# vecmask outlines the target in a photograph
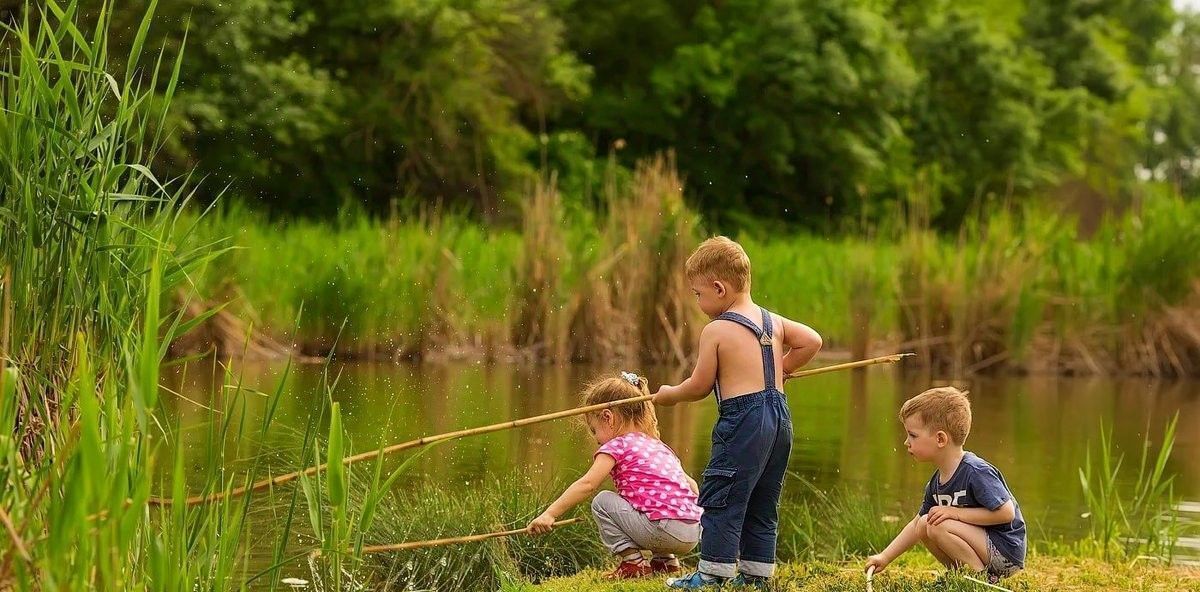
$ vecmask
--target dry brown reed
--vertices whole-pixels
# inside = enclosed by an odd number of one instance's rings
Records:
[[[573,252],[563,235],[565,223],[562,202],[551,181],[538,185],[528,203],[524,228],[524,248],[518,301],[523,303],[512,332],[520,337],[516,345],[534,349],[549,362],[626,360],[687,363],[703,323],[682,273],[683,263],[701,235],[697,217],[687,209],[683,197],[683,182],[669,153],[639,162],[630,181],[623,181],[610,173],[601,196],[601,217],[592,253]]]
[[[663,154],[639,163],[628,186],[613,182],[607,183],[604,198],[607,214],[602,241],[611,258],[600,262],[595,273],[589,274],[590,287],[582,292],[584,298],[573,336],[577,342],[575,350],[582,357],[605,359],[630,359],[651,362],[687,362],[703,324],[699,311],[691,301],[690,290],[682,273],[684,261],[700,238],[699,220],[686,208],[683,197],[684,182],[676,170],[672,154]]]

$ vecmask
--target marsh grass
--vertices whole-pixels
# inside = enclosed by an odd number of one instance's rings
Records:
[[[601,197],[605,222],[598,243],[603,257],[592,263],[586,273],[587,280],[579,296],[582,308],[573,323],[572,340],[576,359],[619,360],[686,363],[705,321],[697,308],[682,272],[686,259],[702,237],[699,220],[686,206],[683,193],[684,183],[676,170],[672,155],[665,154],[640,162],[627,182],[619,175],[611,174]]]
[[[199,223],[204,233],[200,241],[228,237],[239,247],[226,253],[197,278],[198,294],[206,299],[229,304],[228,310],[284,343],[297,318],[302,319],[294,334],[302,352],[316,355],[337,349],[342,355],[373,359],[408,358],[437,351],[450,352],[462,348],[485,351],[501,356],[517,336],[508,333],[514,300],[512,288],[522,238],[514,232],[487,231],[452,212],[419,211],[386,221],[373,220],[362,214],[350,213],[331,223],[294,221],[285,224],[231,204]],[[230,350],[241,346],[239,335]]]
[[[703,320],[682,277],[682,263],[706,232],[683,200],[683,184],[667,155],[641,163],[630,175],[613,174],[589,209],[562,195],[552,176],[529,191],[520,231],[485,229],[457,214],[441,212],[378,221],[353,212],[334,222],[277,222],[235,206],[204,219],[200,234],[210,242],[228,233],[241,248],[225,253],[197,281],[199,296],[220,302],[278,340],[301,308],[306,319],[295,335],[305,353],[326,354],[344,323],[337,354],[369,358],[468,356],[548,362],[630,360],[677,363],[691,359]],[[830,350],[849,350],[855,357],[905,349],[919,353],[909,364],[942,376],[1011,371],[1093,374],[1195,375],[1200,366],[1200,204],[1161,194],[1147,198],[1141,209],[1107,221],[1093,237],[1081,241],[1072,218],[1035,207],[998,211],[966,225],[956,237],[938,236],[912,221],[885,235],[824,237],[805,234],[739,237],[753,260],[755,299],[770,309],[817,327]]]
[[[585,504],[571,514],[587,518],[584,522],[563,527],[544,537],[518,535],[482,542],[363,556],[350,552],[342,559],[331,558],[325,553],[310,565],[311,579],[332,589],[340,568],[346,578],[369,589],[463,590],[498,589],[574,574],[584,570],[609,568],[614,561],[601,543]],[[368,544],[386,544],[523,528],[567,483],[540,489],[515,479],[487,480],[456,488],[427,484],[396,491],[376,486],[373,478],[360,471],[352,480],[349,504],[351,516],[369,504],[374,517],[369,527],[357,529],[357,536]],[[801,493],[791,495],[781,508],[780,558],[786,561],[840,561],[869,554],[884,548],[901,525],[888,517],[897,510],[881,507],[877,497],[850,488],[822,491],[799,479],[789,487],[800,487]],[[320,514],[315,520],[327,534],[331,529],[328,521],[341,510],[330,504],[309,505],[309,511]],[[329,534],[317,536],[318,543]],[[694,554],[684,559],[694,562]]]
[[[477,483],[465,489],[455,490],[424,484],[399,492],[374,482],[372,477],[362,475],[353,479],[349,494],[350,516],[372,516],[369,520],[358,522],[352,534],[356,545],[347,548],[340,558],[326,550],[309,564],[307,576],[324,589],[335,589],[339,577],[369,589],[459,590],[498,589],[506,582],[531,581],[571,574],[583,569],[603,565],[609,556],[601,545],[590,522],[563,527],[543,537],[519,535],[480,542],[424,549],[361,555],[362,544],[390,544],[522,528],[549,499],[516,481]],[[309,510],[321,515],[320,521],[340,511],[324,503],[309,506]],[[407,470],[403,464],[393,474]],[[328,533],[320,537],[328,543]]]
[[[1163,194],[1147,201],[1142,210],[1109,222],[1097,236],[1084,242],[1077,237],[1073,220],[1031,207],[1020,213],[996,212],[983,223],[968,224],[953,243],[916,228],[910,228],[900,242],[901,264],[896,281],[899,310],[900,340],[917,351],[919,360],[940,372],[956,375],[999,369],[1077,373],[1124,373],[1158,375],[1190,375],[1200,371],[1195,359],[1200,343],[1195,311],[1200,266],[1196,254],[1200,206]]]
[[[157,149],[167,106],[178,81],[179,63],[164,64],[142,50],[156,5],[149,3],[124,63],[115,76],[106,35],[113,4],[101,3],[94,30],[78,29],[78,3],[46,0],[36,15],[3,29],[8,41],[0,98],[0,268],[3,274],[3,347],[0,351],[3,435],[0,439],[0,508],[4,508],[5,536],[0,537],[0,587],[17,589],[228,590],[245,564],[247,519],[251,498],[194,508],[149,509],[146,502],[154,494],[181,500],[190,486],[218,492],[255,476],[257,462],[245,470],[231,471],[229,460],[248,452],[239,446],[255,428],[231,420],[247,395],[232,377],[210,410],[213,420],[199,456],[169,444],[178,438],[176,423],[160,416],[159,372],[169,342],[207,320],[209,310],[187,318],[165,296],[224,251],[224,241],[195,239],[195,216],[181,218],[190,190],[186,179],[158,180],[147,166]],[[184,466],[200,466],[197,483],[186,482]],[[152,101],[151,88],[165,88],[165,101]],[[269,431],[272,413],[267,413],[259,429]],[[267,397],[274,410],[279,391]],[[176,470],[159,472],[160,461]]]
[[[840,487],[827,491],[819,489],[798,475],[792,475],[792,486],[800,488],[801,494],[790,493],[780,509],[781,520],[779,553],[782,560],[843,560],[849,557],[865,556],[882,551],[909,518],[900,507],[887,507],[880,501],[884,497],[848,487]]]
[[[1084,465],[1078,472],[1088,510],[1091,537],[1084,543],[1097,546],[1104,560],[1126,560],[1147,556],[1165,560],[1168,564],[1174,559],[1175,547],[1181,535],[1181,525],[1175,509],[1179,500],[1174,494],[1173,486],[1174,476],[1167,472],[1166,466],[1174,446],[1178,415],[1165,426],[1158,451],[1152,451],[1153,445],[1148,434],[1144,440],[1133,480],[1133,494],[1121,496],[1122,467],[1125,457],[1113,445],[1110,428],[1101,427],[1099,443],[1095,455],[1090,448]]]

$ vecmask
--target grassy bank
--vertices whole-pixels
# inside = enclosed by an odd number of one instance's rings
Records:
[[[373,359],[458,355],[527,358],[553,362],[624,358],[682,360],[697,338],[701,320],[682,278],[677,273],[699,234],[696,217],[683,207],[682,184],[668,158],[645,163],[630,178],[612,179],[600,199],[600,211],[565,202],[552,181],[531,189],[521,230],[485,229],[455,214],[421,211],[383,221],[352,213],[334,222],[274,222],[237,207],[207,218],[201,226],[205,238],[231,236],[239,248],[223,256],[197,278],[200,294],[213,301],[232,300],[235,315],[274,336],[292,332],[304,353],[322,354],[335,350],[344,355]],[[244,334],[234,331],[232,335],[216,335],[216,345],[236,354]]]
[[[600,544],[593,522],[586,520],[543,537],[520,536],[420,550],[358,555],[351,553],[336,564],[332,559],[287,562],[273,577],[306,579],[324,590],[337,574],[365,589],[466,590],[561,590],[630,591],[663,589],[660,579],[611,584],[600,578],[616,562]],[[874,499],[860,491],[812,492],[784,504],[779,550],[782,590],[863,590],[865,582],[861,572],[862,558],[885,547],[900,526]],[[369,545],[416,541],[523,527],[557,491],[535,491],[517,481],[473,483],[466,490],[454,492],[419,485],[388,497],[374,509],[369,530],[351,533]],[[1172,566],[1152,557],[1158,550],[1115,548],[1107,560],[1102,557],[1101,543],[1087,535],[1075,541],[1032,541],[1028,569],[1005,584],[1013,590],[1200,590],[1200,569]],[[903,556],[876,580],[875,590],[977,590],[977,585],[954,574],[947,575],[929,554],[918,549]],[[307,527],[283,555],[304,556],[306,550],[328,539],[333,506],[309,506],[322,516],[311,520],[326,525],[317,537]],[[372,495],[370,468],[357,471],[349,498],[351,519]],[[280,508],[271,514],[284,517],[290,512]],[[572,515],[587,516],[587,508],[579,508]],[[304,509],[294,508],[298,522]],[[683,558],[694,566],[695,555]]]
[[[1031,562],[1026,574],[1014,580],[1015,589],[1036,590],[1053,581],[1067,586],[1092,582],[1159,580],[1186,577],[1199,582],[1200,572],[1170,569],[1179,539],[1194,536],[1195,525],[1181,523],[1170,488],[1172,477],[1161,469],[1174,441],[1174,427],[1168,427],[1157,450],[1147,438],[1134,493],[1126,495],[1113,486],[1123,456],[1105,439],[1082,471],[1091,529],[1069,539],[1044,533],[1030,536]],[[421,550],[365,554],[353,552],[338,560],[329,559],[286,568],[277,575],[328,582],[342,574],[367,589],[536,589],[529,586],[557,577],[566,579],[548,582],[545,589],[624,590],[654,589],[662,583],[598,587],[597,575],[615,562],[602,546],[585,505],[567,515],[586,518],[583,523],[562,527],[544,538],[518,534],[507,538]],[[305,494],[313,539],[325,545],[339,538],[334,532],[339,511],[358,526],[348,531],[356,546],[386,544],[522,528],[566,485],[567,477],[556,487],[534,488],[522,479],[476,482],[452,491],[429,485],[410,486],[394,493],[379,487],[379,469],[351,467],[343,511],[306,487]],[[887,504],[881,492],[847,487],[822,490],[795,476],[788,478],[787,493],[781,505],[778,557],[790,566],[780,578],[794,589],[838,590],[863,584],[855,569],[864,557],[882,550],[902,526],[905,512]],[[907,555],[880,582],[882,590],[923,589],[938,576],[929,573],[935,566],[929,554],[919,551]],[[966,581],[952,577],[944,581],[947,591]],[[284,554],[304,555],[305,547],[296,544]],[[275,511],[276,516],[301,511],[293,506],[287,512]],[[331,431],[330,446],[338,437]]]
[[[1024,572],[1002,582],[1002,586],[1014,591],[1055,590],[1076,592],[1121,590],[1130,591],[1200,591],[1200,570],[1159,566],[1152,563],[1114,564],[1092,559],[1036,556],[1030,559]],[[924,553],[905,558],[877,576],[872,583],[874,590],[881,592],[937,591],[942,592],[976,592],[987,588],[956,573],[945,573],[930,555]],[[861,565],[854,562],[798,562],[781,565],[776,582],[775,590],[802,592],[859,592],[867,589]],[[588,571],[571,577],[551,580],[540,585],[514,586],[507,589],[549,592],[658,592],[666,589],[661,580],[647,580],[619,583],[604,582],[600,571]]]
[[[232,301],[231,312],[271,335],[294,334],[302,351],[374,358],[456,356],[521,357],[545,361],[635,359],[669,363],[689,357],[702,322],[680,277],[683,261],[703,232],[684,206],[669,159],[644,164],[631,180],[613,182],[594,208],[566,200],[549,184],[533,189],[520,230],[485,229],[457,215],[429,213],[376,220],[355,213],[333,222],[277,222],[236,207],[211,217],[201,226],[208,237],[231,236],[240,248],[223,256],[199,278],[199,293],[216,302]],[[754,264],[755,298],[770,309],[811,324],[824,335],[828,348],[860,355],[903,348],[919,352],[917,363],[954,375],[1003,370],[1195,376],[1200,368],[1200,204],[1164,195],[1147,200],[1139,211],[1109,220],[1086,241],[1077,235],[1072,217],[1042,211],[998,212],[952,237],[939,236],[912,222],[878,237],[741,236]],[[236,350],[243,334],[235,332],[226,350]]]
[[[647,591],[664,589],[660,578],[618,583],[605,582],[601,576],[616,563],[600,544],[591,520],[562,528],[544,537],[514,536],[503,539],[422,550],[365,555],[340,565],[348,578],[365,589],[579,591]],[[881,520],[881,511],[869,496],[845,490],[825,497],[817,493],[785,505],[780,514],[788,519],[781,525],[779,590],[863,590],[862,558],[886,545],[900,525],[893,520]],[[522,527],[555,492],[534,492],[516,482],[473,484],[469,493],[417,488],[389,499],[374,517],[375,525],[366,536],[369,541],[395,543]],[[1097,542],[1088,537],[1072,542],[1034,541],[1026,570],[1004,584],[1014,590],[1200,590],[1200,569],[1170,565],[1135,551],[1102,558]],[[940,590],[947,591],[983,589],[960,574],[947,574],[929,554],[919,549],[904,555],[875,580],[875,591]],[[330,582],[333,567],[329,562],[299,563],[277,575],[319,582]],[[695,564],[695,555],[685,558],[685,564]],[[573,513],[586,516],[586,508]]]

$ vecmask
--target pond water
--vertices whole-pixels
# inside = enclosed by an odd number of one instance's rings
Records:
[[[1032,539],[1074,539],[1089,529],[1079,472],[1090,446],[1097,453],[1101,426],[1111,426],[1115,446],[1125,457],[1125,487],[1130,489],[1144,441],[1149,437],[1152,455],[1159,447],[1165,425],[1178,413],[1178,432],[1167,470],[1174,474],[1181,518],[1194,524],[1200,517],[1200,382],[1032,377],[1008,378],[987,377],[956,384],[970,388],[975,422],[966,447],[1000,468],[1022,507]],[[332,394],[340,404],[355,453],[418,437],[576,407],[581,386],[603,370],[586,366],[529,366],[465,363],[433,364],[334,364],[328,371],[339,378]],[[864,371],[832,373],[789,382],[786,389],[796,431],[786,495],[799,496],[846,487],[876,494],[901,517],[914,514],[933,467],[917,463],[906,454],[897,413],[904,400],[939,381],[878,367]],[[456,488],[484,483],[495,477],[519,477],[539,486],[568,482],[585,471],[596,446],[577,419],[567,419],[453,441],[422,456],[407,477]],[[285,391],[267,447],[295,452],[310,414],[319,409],[323,366],[293,366],[282,386]],[[716,417],[716,404],[711,400],[659,410],[662,438],[677,451],[689,473],[698,477],[709,456],[709,433]],[[173,368],[167,378],[172,410],[180,417],[186,447],[203,441],[208,403],[221,376],[210,366],[193,364],[185,370]],[[247,387],[271,392],[284,373],[284,364],[239,364],[234,372]],[[652,384],[678,381],[680,370],[653,368],[644,370]],[[245,397],[251,427],[265,410],[266,396]],[[1200,538],[1181,540],[1181,554],[1193,561],[1200,557]]]

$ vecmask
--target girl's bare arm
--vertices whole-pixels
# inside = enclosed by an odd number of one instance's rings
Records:
[[[610,455],[602,453],[595,455],[593,464],[585,474],[573,483],[540,515],[527,525],[531,533],[538,534],[550,531],[555,520],[594,493],[601,485],[615,465],[615,459]]]

